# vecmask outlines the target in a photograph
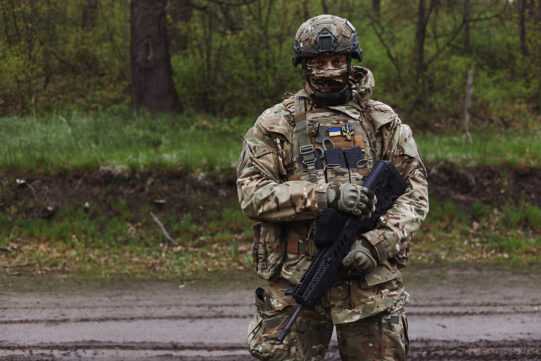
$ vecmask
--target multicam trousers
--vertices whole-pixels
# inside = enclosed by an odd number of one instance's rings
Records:
[[[295,305],[290,302],[284,302],[284,298],[276,295],[276,289],[272,287],[256,289],[256,300],[257,312],[249,326],[248,341],[250,353],[260,360],[285,361],[292,361],[323,360],[331,338],[334,325],[336,328],[340,355],[342,360],[382,361],[393,360],[404,360],[408,349],[407,324],[406,316],[402,309],[391,312],[381,312],[370,317],[351,323],[333,325],[329,311],[303,309],[300,314],[286,339],[281,344],[277,339],[281,331],[295,310]]]

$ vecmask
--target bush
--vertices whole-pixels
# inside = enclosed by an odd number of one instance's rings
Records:
[[[541,232],[541,210],[538,206],[534,205],[528,205],[525,210],[526,224],[532,229],[537,232]]]
[[[492,207],[488,205],[475,201],[477,202],[472,203],[470,211],[471,216],[477,221],[480,221],[486,219],[490,214],[492,210]]]

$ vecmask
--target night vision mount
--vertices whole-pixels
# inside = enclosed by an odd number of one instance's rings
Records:
[[[325,28],[323,28],[318,35],[315,40],[315,44],[317,47],[318,54],[329,52],[334,52],[338,44],[338,41],[334,35]]]

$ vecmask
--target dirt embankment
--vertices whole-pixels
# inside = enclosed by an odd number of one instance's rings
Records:
[[[114,214],[114,202],[120,199],[125,201],[129,209],[135,212],[145,206],[152,206],[158,211],[182,213],[186,211],[197,211],[189,200],[201,195],[211,194],[218,202],[235,194],[235,180],[233,171],[229,170],[220,176],[209,176],[203,173],[191,175],[178,171],[129,172],[112,168],[103,168],[98,171],[65,172],[53,175],[17,174],[0,174],[0,212],[15,214],[24,218],[51,218],[58,208],[64,206],[76,209],[98,203],[103,212]]]
[[[443,163],[429,166],[429,190],[431,194],[443,199],[448,199],[468,205],[476,201],[484,203],[501,203],[523,201],[527,204],[541,204],[541,168],[510,168],[488,167],[459,167],[449,164]]]
[[[84,207],[87,202],[99,202],[105,212],[110,210],[113,199],[124,199],[130,209],[138,209],[144,205],[151,205],[161,211],[180,213],[187,210],[193,211],[193,204],[186,200],[198,195],[209,195],[216,199],[217,203],[222,199],[234,197],[236,193],[234,169],[230,169],[210,175],[203,173],[193,175],[182,172],[162,172],[158,171],[134,173],[111,168],[104,168],[98,171],[65,172],[53,175],[18,174],[0,174],[0,213],[7,213],[28,218],[47,218],[52,216],[59,207],[64,206],[75,208]],[[541,168],[526,168],[508,169],[485,167],[460,167],[446,163],[429,165],[429,189],[432,196],[457,202],[466,206],[476,201],[486,203],[503,203],[523,201],[528,204],[541,204]]]

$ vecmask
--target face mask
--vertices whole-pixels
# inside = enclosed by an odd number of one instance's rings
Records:
[[[307,74],[307,79],[311,84],[314,89],[320,92],[332,92],[337,91],[342,89],[346,86],[347,82],[347,72],[348,74],[347,64],[342,65],[344,66],[323,69],[319,69],[313,65],[306,64]]]

